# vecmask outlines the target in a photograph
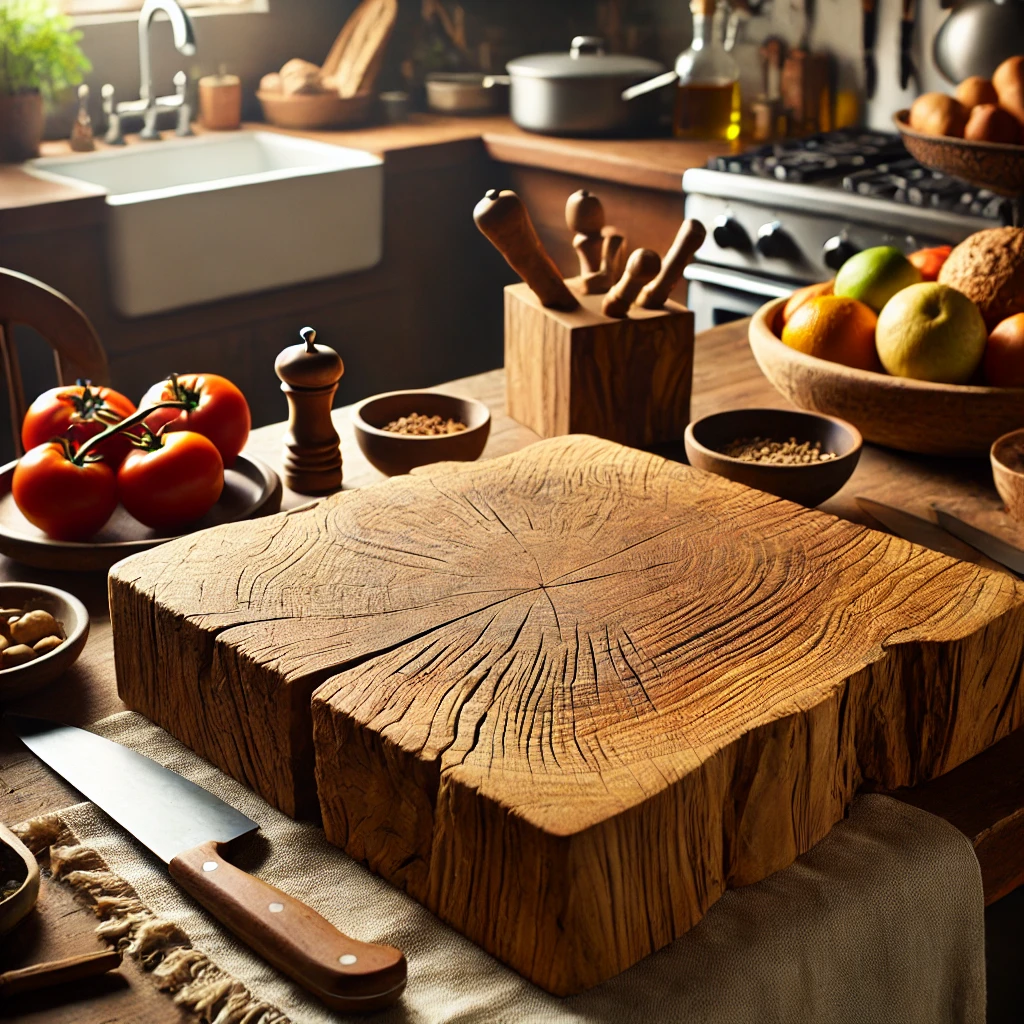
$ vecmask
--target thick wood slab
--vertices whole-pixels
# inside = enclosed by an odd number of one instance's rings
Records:
[[[327,835],[530,979],[558,994],[580,990],[622,970],[693,926],[726,887],[751,883],[789,863],[829,831],[864,779],[890,788],[937,777],[1024,723],[1024,586],[995,573],[655,457],[592,438],[568,437],[540,443],[506,458],[403,478],[272,519],[207,531],[121,563],[110,578],[120,696],[288,811],[307,808],[312,800],[311,692],[320,799]]]

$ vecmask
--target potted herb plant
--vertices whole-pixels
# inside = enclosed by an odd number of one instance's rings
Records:
[[[68,88],[78,84],[90,66],[78,45],[81,34],[73,29],[69,20],[55,10],[49,0],[0,0],[0,162],[20,161],[38,154],[45,118],[44,104]]]

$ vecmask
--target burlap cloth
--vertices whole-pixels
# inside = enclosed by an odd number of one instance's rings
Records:
[[[798,862],[758,884],[726,893],[698,926],[676,942],[599,987],[572,998],[558,1000],[528,982],[433,917],[428,911],[327,843],[318,827],[288,819],[140,716],[126,712],[103,721],[95,731],[148,754],[233,804],[260,824],[267,852],[255,869],[260,876],[297,896],[356,939],[392,943],[405,951],[409,965],[409,986],[399,1006],[368,1018],[380,1024],[442,1022],[672,1022],[734,1024],[774,1022],[935,1024],[985,1021],[983,894],[978,863],[966,838],[943,820],[885,796],[869,795],[856,799],[848,818]],[[298,1024],[348,1019],[325,1009],[233,939],[170,882],[163,865],[119,831],[89,803],[60,812],[66,824],[136,890],[146,907],[181,926],[194,946]]]

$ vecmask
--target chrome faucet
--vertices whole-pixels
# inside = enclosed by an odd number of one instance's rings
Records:
[[[191,19],[175,0],[146,0],[139,14],[140,99],[118,103],[112,107],[117,126],[116,134],[120,135],[120,119],[127,114],[144,118],[140,138],[148,140],[160,140],[157,124],[159,113],[165,110],[175,110],[179,113],[176,133],[180,136],[191,135],[191,107],[186,101],[187,78],[184,72],[179,72],[174,76],[175,96],[156,97],[152,77],[150,27],[157,11],[165,12],[171,23],[175,47],[181,54],[189,56],[195,53],[195,39]]]

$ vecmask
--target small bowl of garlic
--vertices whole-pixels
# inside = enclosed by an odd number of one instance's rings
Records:
[[[0,702],[12,700],[49,684],[67,671],[80,655],[89,634],[89,614],[83,603],[68,592],[42,585],[23,583],[0,583]]]

